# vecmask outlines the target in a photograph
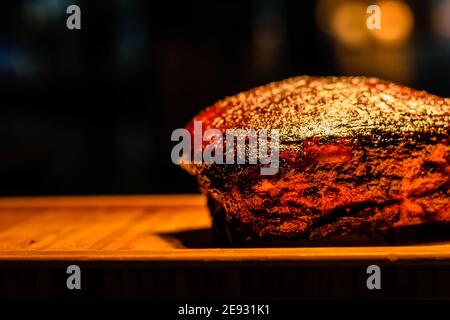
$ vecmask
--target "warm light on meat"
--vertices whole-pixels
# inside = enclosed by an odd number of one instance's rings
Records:
[[[263,86],[222,100],[198,115],[194,120],[202,120],[207,127],[223,130],[231,128],[280,129],[280,170],[275,176],[261,176],[255,166],[211,165],[191,165],[186,167],[188,171],[197,175],[203,192],[207,195],[216,231],[226,235],[233,243],[264,239],[318,239],[326,237],[363,233],[367,234],[430,223],[450,223],[450,147],[448,135],[450,123],[450,107],[449,100],[377,79],[360,77],[329,78],[297,77]]]

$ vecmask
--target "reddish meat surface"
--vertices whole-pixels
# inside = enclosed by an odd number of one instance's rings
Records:
[[[450,224],[450,150],[449,137],[450,107],[449,100],[377,79],[360,77],[327,78],[296,77],[257,88],[220,101],[199,114],[194,120],[201,120],[206,128],[216,128],[223,131],[230,128],[280,129],[280,171],[274,176],[260,176],[258,165],[241,165],[193,164],[183,166],[191,173],[197,175],[201,189],[207,196],[216,231],[235,243],[276,239],[317,239],[355,234],[369,234],[428,224]]]

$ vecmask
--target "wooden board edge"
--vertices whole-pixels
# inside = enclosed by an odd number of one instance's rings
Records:
[[[385,247],[380,247],[370,252],[364,252],[365,247],[350,250],[343,248],[336,248],[336,251],[314,249],[310,250],[303,248],[295,250],[290,248],[277,251],[266,249],[178,249],[167,251],[73,251],[12,251],[0,252],[0,261],[117,261],[139,261],[172,262],[182,261],[215,262],[238,262],[259,261],[263,262],[286,261],[353,261],[375,260],[398,261],[421,260],[450,260],[450,251],[431,247],[423,247],[419,250],[414,247],[395,248]]]
[[[182,195],[141,195],[119,196],[62,196],[40,197],[0,197],[0,210],[3,208],[59,208],[96,207],[152,207],[156,206],[175,207],[192,207],[205,206],[207,200],[200,194],[184,194]]]

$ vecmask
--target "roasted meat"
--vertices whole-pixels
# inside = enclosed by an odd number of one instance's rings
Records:
[[[223,131],[230,129],[280,130],[279,169],[275,175],[261,175],[258,167],[262,165],[201,163],[183,165],[185,169],[198,177],[201,190],[207,195],[215,231],[235,244],[258,240],[295,239],[317,239],[354,234],[369,234],[428,224],[444,225],[450,223],[450,148],[449,139],[450,115],[450,100],[375,78],[355,77],[312,77],[302,76],[268,84],[219,101],[196,116],[192,121],[201,121],[204,128],[214,128]],[[186,127],[192,131],[192,122]]]

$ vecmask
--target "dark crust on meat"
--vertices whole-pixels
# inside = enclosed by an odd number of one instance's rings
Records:
[[[228,177],[234,182],[229,191],[219,192],[212,187],[207,190],[211,202],[215,199],[213,215],[216,224],[234,243],[281,238],[286,239],[306,239],[313,240],[338,235],[367,234],[429,223],[450,223],[450,203],[448,195],[450,191],[450,147],[447,140],[440,143],[410,146],[402,145],[389,147],[385,149],[359,147],[352,149],[352,157],[347,160],[319,158],[283,167],[277,176],[248,179],[246,174]],[[324,149],[329,149],[329,144]]]
[[[280,133],[280,169],[277,175],[270,177],[261,176],[257,165],[183,165],[191,173],[197,175],[202,191],[207,194],[216,232],[236,243],[266,239],[317,239],[339,235],[379,232],[432,223],[449,223],[450,151],[448,135],[450,119],[450,100],[442,98],[374,78],[356,77],[298,77],[262,86],[223,100],[206,109],[193,119],[203,121],[203,129],[278,129]],[[192,131],[192,121],[187,128]]]
[[[325,138],[336,137],[354,137],[371,136],[371,142],[383,143],[383,139],[402,138],[417,138],[421,135],[439,134],[448,135],[450,116],[449,111],[450,107],[449,100],[376,78],[356,77],[314,77],[302,76],[275,82],[223,99],[203,111],[192,120],[203,121],[205,128],[214,128],[222,130],[233,128],[250,129],[279,129],[281,145],[319,137]],[[187,127],[192,128],[192,121]]]

